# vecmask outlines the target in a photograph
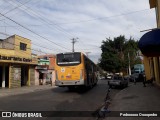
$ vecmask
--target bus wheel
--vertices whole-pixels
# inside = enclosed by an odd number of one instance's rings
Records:
[[[75,90],[75,87],[73,86],[68,86],[69,91],[71,91]]]

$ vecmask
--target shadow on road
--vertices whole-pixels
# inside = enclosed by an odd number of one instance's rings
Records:
[[[93,89],[95,89],[98,85],[91,87],[87,87],[81,86],[73,88],[75,89],[70,90],[66,87],[59,87],[52,89],[53,92],[60,93],[73,93],[84,94],[92,90]]]

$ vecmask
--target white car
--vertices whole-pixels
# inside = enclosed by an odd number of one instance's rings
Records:
[[[103,76],[99,77],[99,80],[104,80],[105,78],[106,77]]]
[[[107,78],[108,79],[112,79],[112,75],[108,75]]]

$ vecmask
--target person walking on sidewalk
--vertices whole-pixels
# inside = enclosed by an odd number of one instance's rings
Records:
[[[40,72],[39,77],[39,84],[42,85],[43,85],[43,73]]]
[[[143,84],[145,88],[146,86],[146,77],[144,73],[143,75]]]
[[[52,86],[52,73],[51,71],[49,76],[51,77],[49,77],[51,86]]]
[[[141,80],[143,82],[143,86],[146,87],[145,82],[146,82],[145,79],[144,75],[141,73],[140,73],[138,78],[140,82]]]

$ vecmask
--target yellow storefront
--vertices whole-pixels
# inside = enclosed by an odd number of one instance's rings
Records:
[[[150,8],[155,8],[156,16],[157,25],[157,29],[152,29],[154,30],[150,31],[142,36],[142,38],[141,38],[139,43],[140,43],[144,44],[141,46],[141,50],[144,56],[144,62],[146,77],[147,80],[151,80],[151,79],[155,80],[156,84],[159,85],[160,85],[160,29],[159,31],[160,25],[160,0],[149,0]]]
[[[8,39],[0,40],[0,88],[5,88],[5,87],[9,88],[13,88],[17,87],[34,85],[35,81],[35,65],[39,64],[38,63],[36,58],[32,56],[31,51],[31,42],[29,39],[16,35],[14,35],[7,38]]]

